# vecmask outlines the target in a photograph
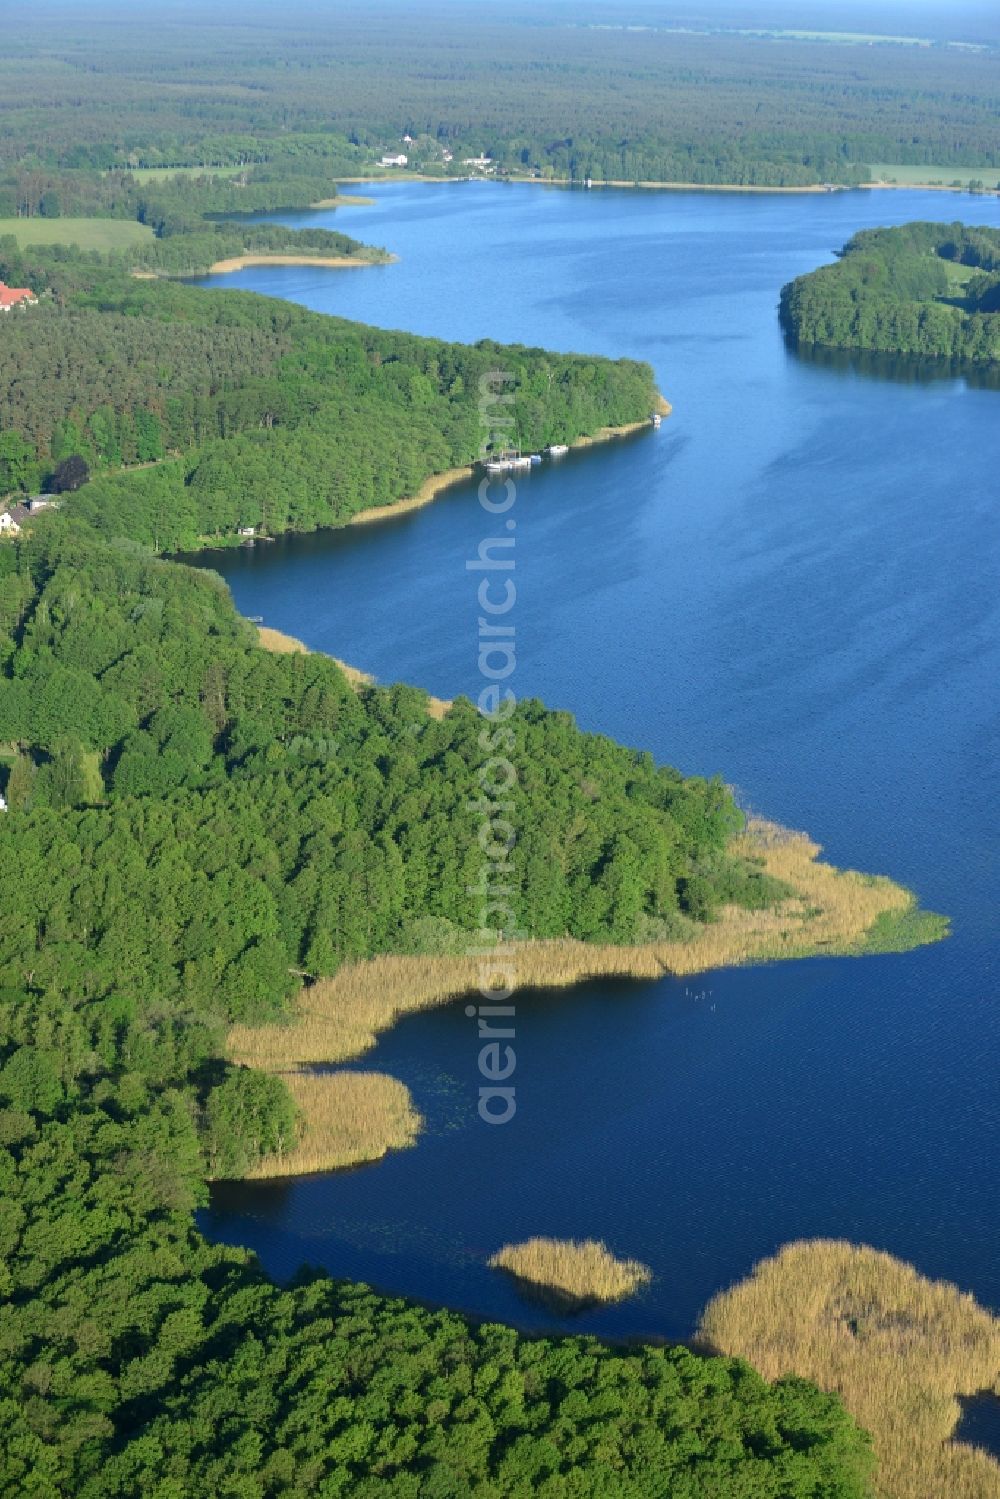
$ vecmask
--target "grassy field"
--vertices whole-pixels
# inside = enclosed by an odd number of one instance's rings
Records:
[[[923,1278],[915,1269],[885,1253],[841,1242],[821,1240],[791,1244],[757,1267],[749,1279],[712,1300],[703,1317],[699,1340],[714,1352],[745,1357],[768,1380],[793,1372],[840,1396],[856,1420],[871,1433],[878,1464],[875,1489],[880,1499],[996,1499],[1000,1491],[1000,1466],[985,1452],[952,1439],[961,1414],[959,1398],[1000,1388],[1000,1320],[952,1285]]]
[[[982,181],[987,187],[996,187],[1000,181],[1000,171],[997,167],[913,165],[877,163],[870,166],[870,171],[875,182],[895,183],[901,186],[912,186],[929,185],[943,187],[953,186],[957,181],[964,189],[970,180]]]
[[[80,249],[103,251],[121,249],[150,241],[153,237],[152,229],[135,221],[92,218],[50,218],[0,218],[0,237],[13,234],[20,246],[57,244],[64,245],[77,245]]]
[[[949,283],[949,289],[959,290],[965,287],[968,282],[974,275],[981,274],[980,268],[963,264],[945,259],[942,257]]]
[[[197,177],[202,176],[234,177],[246,169],[239,166],[190,166],[181,167],[132,168],[131,175],[140,182],[161,180],[179,176]]]

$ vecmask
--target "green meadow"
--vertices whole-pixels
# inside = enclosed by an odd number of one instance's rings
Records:
[[[76,245],[83,250],[109,251],[149,242],[154,238],[152,229],[135,221],[97,218],[0,218],[0,237],[14,235],[20,247],[35,245]]]
[[[926,185],[951,186],[957,183],[964,187],[972,180],[982,181],[988,187],[996,187],[1000,181],[1000,173],[996,167],[972,166],[876,163],[869,166],[873,180],[906,185]]]

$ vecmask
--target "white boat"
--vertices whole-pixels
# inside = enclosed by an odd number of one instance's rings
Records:
[[[485,467],[487,474],[494,475],[500,475],[505,474],[511,471],[513,465],[511,460],[492,460],[486,462]]]
[[[659,428],[662,420],[660,413],[654,413],[651,418],[652,424],[654,428]]]
[[[547,450],[550,457],[561,457],[569,451],[568,444],[550,444]]]
[[[530,454],[530,462],[532,466],[540,465],[542,461],[541,455],[536,453]]]
[[[517,457],[511,461],[511,466],[514,471],[524,471],[529,470],[532,466],[532,461],[531,457],[526,455]]]

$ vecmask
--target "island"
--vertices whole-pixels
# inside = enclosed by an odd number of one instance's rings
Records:
[[[618,1257],[600,1240],[559,1240],[543,1237],[535,1237],[522,1243],[505,1245],[489,1258],[489,1265],[508,1274],[526,1296],[537,1299],[559,1312],[575,1312],[597,1304],[620,1301],[633,1294],[652,1279],[650,1269],[639,1261]]]
[[[989,366],[1000,362],[1000,230],[953,223],[915,222],[898,227],[861,231],[845,245],[835,263],[798,278],[782,288],[779,316],[791,340],[798,345],[909,356]]]

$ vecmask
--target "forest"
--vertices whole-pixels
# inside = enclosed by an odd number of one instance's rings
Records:
[[[81,213],[102,196],[110,213],[129,214],[162,183],[130,177],[155,168],[215,168],[236,173],[213,188],[219,213],[304,206],[329,196],[337,178],[369,174],[384,151],[405,149],[411,168],[440,175],[468,174],[463,160],[486,152],[500,172],[555,178],[786,186],[867,181],[872,163],[956,165],[956,176],[982,178],[994,187],[1000,174],[1000,92],[995,61],[1000,32],[985,10],[920,9],[920,45],[840,41],[823,29],[850,26],[893,34],[900,29],[896,10],[875,21],[867,8],[845,23],[842,8],[772,6],[774,28],[748,30],[746,11],[635,5],[631,14],[606,5],[514,4],[501,13],[445,0],[414,10],[394,0],[359,7],[344,0],[320,12],[293,3],[277,12],[253,0],[226,15],[225,44],[219,47],[219,15],[183,3],[136,10],[116,2],[95,10],[84,25],[54,0],[44,0],[19,14],[0,60],[0,213]],[[173,211],[185,212],[182,193],[172,191]]]
[[[1000,362],[1000,231],[956,223],[915,222],[899,227],[862,231],[849,240],[835,263],[796,279],[781,290],[780,317],[790,337],[798,345],[955,361],[989,368]]]
[[[42,296],[31,317],[12,317],[5,324],[5,359],[0,371],[0,492],[43,486],[58,461],[78,453],[99,479],[79,494],[75,513],[103,532],[171,551],[195,547],[207,539],[234,541],[239,526],[256,526],[271,534],[344,521],[361,509],[386,504],[412,492],[429,474],[471,464],[479,453],[479,380],[499,364],[514,377],[513,426],[522,447],[534,447],[649,418],[656,395],[650,366],[480,343],[470,347],[349,324],[274,300],[207,291],[162,280],[136,280],[114,264],[55,248],[19,252],[10,240],[0,244],[0,277],[12,285],[32,285]],[[306,231],[306,244],[323,252],[325,231]]]
[[[472,348],[352,325],[256,296],[133,279],[111,260],[60,250],[19,253],[6,244],[3,270],[30,276],[45,295],[29,317],[9,319],[0,404],[6,483],[30,487],[68,457],[93,465],[96,475],[0,547],[0,761],[8,810],[0,816],[0,1421],[4,1493],[29,1496],[385,1496],[734,1499],[865,1499],[871,1446],[836,1399],[793,1377],[767,1384],[738,1358],[698,1357],[681,1348],[610,1349],[589,1338],[535,1339],[308,1273],[279,1289],[246,1252],[208,1244],[192,1220],[211,1176],[239,1176],[294,1137],[296,1110],[282,1079],[225,1060],[228,1024],[283,1016],[300,985],[374,952],[441,952],[478,920],[470,893],[482,717],[462,698],[440,719],[416,688],[354,687],[326,656],[265,653],[216,575],[157,554],[224,533],[268,496],[268,527],[334,524],[361,506],[395,499],[431,471],[474,456],[478,375],[499,363],[515,373],[517,423],[532,443],[648,414],[653,384],[648,367],[483,343]],[[687,778],[527,700],[504,724],[520,778],[515,906],[528,933],[630,942],[703,925],[721,902],[766,907],[784,888],[728,846],[743,817],[720,781]],[[325,489],[316,475],[340,466],[342,487]]]

